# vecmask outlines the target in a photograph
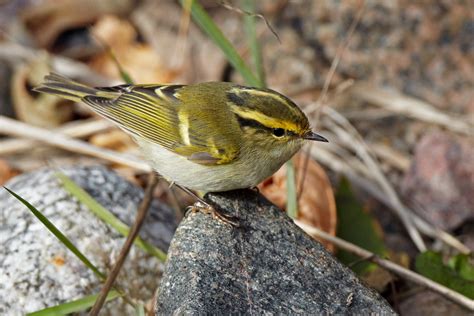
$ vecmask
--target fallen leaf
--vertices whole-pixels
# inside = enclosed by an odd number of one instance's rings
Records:
[[[470,262],[469,256],[463,255],[459,255],[456,257],[450,259],[450,264],[445,265],[441,254],[433,251],[425,251],[417,256],[415,263],[416,271],[425,276],[458,292],[474,300],[474,264]]]
[[[110,149],[115,151],[126,152],[136,148],[136,145],[126,133],[117,129],[113,129],[102,133],[95,134],[88,139],[90,143],[99,147]]]
[[[92,33],[96,39],[100,41],[110,49],[119,64],[131,77],[136,83],[163,83],[172,82],[176,77],[178,73],[176,71],[166,67],[166,61],[162,61],[152,48],[147,44],[136,42],[137,34],[134,28],[129,22],[110,15],[106,15],[97,22],[92,29]],[[92,68],[108,77],[121,78],[120,70],[118,69],[117,64],[111,56],[110,51],[106,51],[93,58],[89,64]]]
[[[374,289],[380,293],[381,293],[386,289],[387,285],[395,279],[393,275],[388,271],[382,268],[377,266],[376,268],[366,273],[361,277],[363,280],[369,287]]]
[[[48,128],[58,126],[71,119],[73,112],[72,102],[47,94],[41,94],[31,91],[31,88],[40,84],[43,80],[44,76],[50,72],[49,62],[47,54],[39,54],[36,58],[26,63],[16,67],[12,78],[11,93],[14,107],[17,118],[27,123],[37,126]]]
[[[132,4],[132,0],[101,0],[99,6],[97,0],[50,0],[38,2],[38,5],[28,6],[22,11],[21,18],[25,27],[32,35],[39,46],[47,48],[51,47],[59,35],[65,31],[76,28],[85,27],[96,20],[101,16],[105,14],[122,14],[127,12],[130,8]]]
[[[318,228],[334,236],[336,232],[337,217],[335,200],[331,185],[327,176],[323,169],[311,158],[308,162],[305,175],[304,189],[298,199],[298,213],[297,218],[303,222]],[[286,179],[286,167],[282,166],[274,175],[266,180],[258,186],[262,194],[266,196],[270,201],[282,209],[285,209],[287,200]],[[293,159],[296,172],[296,182],[298,187],[300,183],[304,166],[304,156],[298,153]],[[334,249],[332,244],[321,239],[320,241],[331,253]]]
[[[10,179],[14,177],[19,174],[20,174],[20,171],[12,167],[4,160],[0,159],[0,186],[1,186],[7,182]]]
[[[196,24],[192,23],[192,19],[176,1],[143,1],[131,15],[131,19],[145,40],[162,60],[166,61],[166,67],[174,70],[179,73],[175,81],[182,83],[213,81],[222,80],[228,62],[221,50]],[[229,14],[225,10],[214,16],[226,21],[225,26],[233,25],[237,32],[232,32],[227,27],[224,33],[232,43],[237,38],[230,33],[241,33],[240,17]],[[221,14],[226,14],[225,18]]]
[[[470,281],[474,281],[474,258],[472,258],[472,256],[465,254],[459,254],[449,259],[448,264],[448,266],[456,271],[459,275],[461,277],[465,279]]]
[[[370,287],[375,289],[380,293],[384,292],[389,284],[397,279],[397,276],[384,269],[379,266],[376,266],[372,269],[370,269],[361,275],[358,276]],[[388,251],[388,259],[393,262],[407,269],[410,269],[410,258],[407,253],[401,252],[396,252]]]

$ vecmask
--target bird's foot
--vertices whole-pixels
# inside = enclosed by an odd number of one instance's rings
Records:
[[[225,224],[229,225],[233,227],[237,227],[239,226],[237,222],[235,217],[228,216],[220,213],[214,207],[207,203],[201,200],[196,201],[192,206],[189,206],[186,215],[187,216],[189,212],[194,212],[192,213],[200,212],[204,214],[208,214],[210,215],[215,219]]]

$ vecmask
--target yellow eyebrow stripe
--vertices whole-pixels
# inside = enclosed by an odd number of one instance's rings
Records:
[[[277,120],[262,113],[254,110],[247,109],[243,109],[242,107],[231,105],[231,108],[233,112],[243,118],[248,119],[254,120],[265,126],[269,128],[282,128],[291,131],[296,132],[299,130],[297,125],[295,123],[288,121]]]
[[[285,99],[278,95],[277,94],[259,90],[251,89],[244,89],[242,90],[232,89],[234,92],[238,94],[244,91],[251,94],[260,96],[268,98],[269,97],[275,99],[279,102],[287,105],[288,107],[288,103]]]

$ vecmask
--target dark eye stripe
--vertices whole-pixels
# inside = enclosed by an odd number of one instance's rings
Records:
[[[271,128],[266,126],[255,120],[246,118],[240,116],[236,113],[234,113],[241,128],[242,129],[246,127],[249,127],[274,134],[274,133],[276,129],[275,128]],[[280,136],[276,135],[277,137],[281,137],[285,135],[290,136],[295,136],[298,134],[292,131],[286,130],[285,130],[281,128],[276,128],[279,130],[283,130],[284,134]]]

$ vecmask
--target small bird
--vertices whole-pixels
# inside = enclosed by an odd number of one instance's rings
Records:
[[[254,88],[226,82],[209,82],[190,85],[170,84],[126,84],[109,87],[90,87],[73,81],[60,75],[53,73],[45,76],[45,82],[33,90],[51,94],[77,102],[81,101],[92,108],[95,112],[112,121],[132,136],[153,168],[168,181],[189,189],[207,192],[218,192],[244,188],[254,187],[275,172],[301,148],[306,140],[328,142],[325,138],[312,131],[307,117],[296,104],[283,95],[273,90]],[[205,212],[223,220],[221,215],[201,200],[200,208],[204,204]]]

